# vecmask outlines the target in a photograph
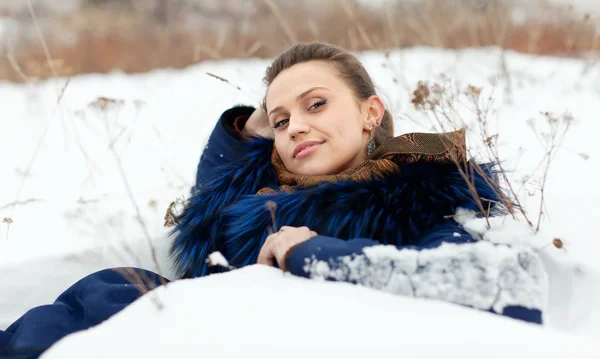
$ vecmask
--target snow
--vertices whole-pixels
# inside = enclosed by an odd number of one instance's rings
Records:
[[[152,358],[183,356],[199,352],[226,358],[244,355],[280,356],[283,349],[294,347],[286,356],[353,356],[378,354],[384,357],[401,354],[429,355],[461,353],[461,357],[524,357],[567,354],[583,358],[592,356],[595,339],[600,336],[600,227],[596,225],[600,192],[596,185],[600,169],[599,125],[596,118],[600,110],[600,66],[593,62],[505,53],[512,91],[505,91],[506,77],[501,75],[501,51],[493,49],[455,51],[414,47],[386,55],[375,52],[360,54],[394,116],[397,133],[432,130],[428,117],[412,108],[411,93],[419,80],[439,80],[440,72],[453,81],[480,86],[494,98],[491,128],[499,133],[500,153],[515,180],[530,176],[520,193],[523,204],[536,222],[539,206],[541,173],[533,170],[545,152],[527,122],[533,118],[544,128],[544,111],[572,113],[575,121],[561,149],[554,158],[545,191],[546,205],[541,231],[535,235],[527,225],[509,218],[494,219],[489,230],[485,221],[459,216],[469,231],[491,242],[529,244],[541,255],[549,277],[548,324],[541,328],[438,301],[411,298],[340,283],[326,283],[295,278],[275,269],[253,266],[210,277],[176,282],[154,292],[166,306],[159,312],[150,300],[144,297],[101,326],[67,337],[48,352],[43,358],[143,357]],[[7,295],[0,296],[0,328],[5,328],[32,306],[50,303],[66,288],[85,275],[106,267],[132,265],[157,271],[171,279],[175,278],[168,258],[169,228],[164,228],[165,214],[171,202],[187,197],[195,178],[196,164],[219,114],[235,103],[257,105],[263,93],[261,78],[268,61],[251,59],[207,62],[181,70],[158,70],[145,74],[92,74],[25,85],[0,83],[0,143],[2,183],[0,190],[0,218],[10,218],[13,223],[0,223],[0,286]],[[88,105],[100,97],[118,100],[105,111]],[[461,113],[468,123],[474,116],[466,107]],[[229,80],[231,85],[207,75],[207,71]],[[151,246],[156,247],[158,263],[152,261]],[[565,245],[561,250],[552,245],[557,238]],[[474,127],[468,132],[473,146],[475,133]]]
[[[337,281],[351,281],[363,286],[391,293],[422,298],[436,299],[480,309],[502,313],[507,306],[522,306],[532,309],[545,310],[548,290],[548,279],[542,261],[530,248],[517,245],[509,246],[499,246],[486,241],[482,241],[475,243],[458,245],[451,243],[445,243],[438,248],[419,251],[408,249],[399,250],[393,245],[368,247],[364,250],[364,254],[347,256],[325,261],[314,258],[306,260],[304,270],[313,279],[321,280],[330,279]]]
[[[284,275],[277,269],[257,265],[198,280],[183,280],[155,291],[165,308],[160,312],[149,298],[142,298],[102,325],[66,338],[43,355],[42,359],[67,358],[182,358],[194,355],[223,358],[257,357],[266,358],[310,358],[347,357],[354,358],[375,357],[380,358],[417,357],[432,358],[442,356],[476,358],[504,358],[561,357],[571,354],[579,358],[597,357],[597,344],[588,339],[538,327],[440,302],[420,300],[382,293],[348,284],[313,281]]]
[[[219,252],[214,252],[208,255],[208,262],[210,266],[220,266],[226,268],[232,268],[226,258]]]

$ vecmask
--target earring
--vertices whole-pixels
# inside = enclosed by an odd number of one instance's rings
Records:
[[[367,147],[367,156],[370,156],[374,150],[376,146],[374,141],[373,138],[373,133],[371,132],[370,140]]]

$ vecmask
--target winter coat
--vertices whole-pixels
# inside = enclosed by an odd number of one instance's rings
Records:
[[[404,165],[397,174],[371,181],[326,183],[289,193],[281,192],[271,195],[255,195],[263,187],[277,188],[276,174],[270,162],[273,143],[267,140],[242,141],[235,130],[240,119],[249,116],[254,109],[250,107],[234,107],[223,114],[210,139],[199,166],[196,190],[178,224],[172,250],[176,267],[183,277],[199,277],[222,269],[207,266],[206,256],[215,250],[223,253],[233,266],[240,267],[254,263],[271,227],[272,217],[266,205],[268,201],[276,204],[276,223],[280,226],[306,226],[320,234],[293,248],[288,255],[285,266],[294,275],[310,278],[348,282],[403,295],[441,300],[541,324],[546,294],[547,277],[540,259],[534,251],[526,247],[494,244],[477,240],[451,218],[460,209],[474,211],[480,210],[465,181],[454,164],[414,163]],[[498,199],[488,180],[476,173],[472,179],[480,198]],[[215,165],[224,160],[223,166]]]
[[[225,111],[216,126],[198,164],[197,183],[192,189],[193,196],[178,226],[173,245],[174,263],[185,277],[198,277],[215,271],[205,266],[206,255],[218,249],[237,267],[254,263],[271,221],[264,204],[267,199],[277,204],[277,221],[279,225],[306,226],[321,234],[295,247],[287,257],[287,268],[292,275],[322,280],[348,282],[400,295],[441,300],[534,323],[542,323],[546,276],[539,258],[530,248],[494,244],[478,241],[448,216],[459,208],[477,209],[453,167],[424,164],[406,165],[398,176],[362,183],[332,183],[288,193],[269,195],[254,195],[262,186],[276,186],[275,175],[269,161],[273,142],[265,140],[245,142],[239,137],[239,128],[254,109],[244,105]],[[169,281],[156,274],[136,268],[117,268],[96,272],[80,280],[60,295],[53,304],[31,309],[4,331],[0,330],[0,358],[36,358],[64,336],[99,324],[124,308],[140,296],[140,292],[122,272],[135,270],[155,287]],[[478,193],[491,199],[496,197],[479,177],[476,181]]]

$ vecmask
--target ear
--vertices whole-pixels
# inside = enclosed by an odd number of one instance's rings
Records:
[[[363,113],[366,115],[364,124],[364,128],[366,131],[370,131],[380,126],[382,122],[383,117],[385,113],[385,107],[379,96],[373,95],[366,100],[363,104]]]

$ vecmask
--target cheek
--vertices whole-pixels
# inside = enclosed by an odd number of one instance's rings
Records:
[[[292,155],[293,148],[295,144],[291,141],[283,137],[288,135],[282,135],[279,138],[277,134],[274,141],[274,145],[281,159],[286,167],[291,170],[290,166],[294,167]]]
[[[275,137],[274,144],[274,146],[282,159],[284,160],[287,158],[285,158],[287,154],[286,143],[284,140],[278,138],[277,134]]]
[[[352,147],[361,146],[363,133],[363,124],[359,114],[354,111],[344,111],[342,115],[336,118],[336,121],[330,125],[331,132],[335,137],[336,142],[340,142],[344,144],[344,147]]]

